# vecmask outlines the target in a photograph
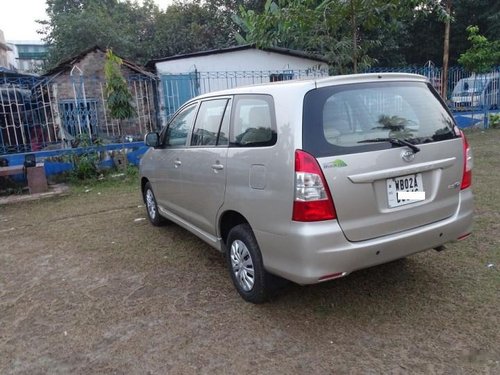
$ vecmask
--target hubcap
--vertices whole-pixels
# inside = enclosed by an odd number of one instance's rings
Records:
[[[148,189],[146,193],[146,203],[149,216],[153,219],[156,217],[156,206],[153,193],[152,191]]]
[[[246,246],[241,240],[236,240],[231,244],[230,255],[232,268],[235,278],[240,286],[243,290],[248,292],[253,288],[254,282],[254,271],[253,262],[249,251]]]

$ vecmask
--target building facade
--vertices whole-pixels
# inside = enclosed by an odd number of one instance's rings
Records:
[[[12,51],[15,69],[21,73],[40,73],[44,62],[46,60],[48,52],[48,48],[45,43],[38,41],[9,41],[8,44]]]

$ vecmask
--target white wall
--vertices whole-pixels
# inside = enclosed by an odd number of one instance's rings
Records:
[[[271,74],[290,71],[292,79],[305,78],[310,78],[328,75],[328,65],[316,60],[260,50],[254,48],[178,59],[155,63],[157,74],[162,78],[162,82],[159,86],[160,103],[164,116],[161,123],[165,124],[168,117],[188,99],[196,95],[236,87],[270,82]],[[191,73],[197,72],[191,81],[175,78],[175,75]],[[167,79],[168,75],[174,76]]]
[[[305,70],[320,66],[320,67],[327,70],[327,64],[315,60],[254,49],[243,50],[207,55],[184,58],[161,62],[156,63],[156,69],[158,74],[174,74],[187,73],[196,71],[201,72],[232,71],[259,71],[282,70]]]

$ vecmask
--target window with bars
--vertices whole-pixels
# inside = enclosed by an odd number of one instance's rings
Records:
[[[59,103],[60,115],[62,124],[67,132],[72,135],[75,136],[82,133],[89,133],[95,136],[98,132],[98,113],[97,109],[98,103],[96,99],[88,99],[84,100],[64,100]]]

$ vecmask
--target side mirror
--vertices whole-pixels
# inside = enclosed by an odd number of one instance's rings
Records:
[[[155,148],[159,146],[160,141],[159,140],[159,134],[156,132],[150,132],[145,135],[145,137],[144,142],[146,146],[153,147]]]

